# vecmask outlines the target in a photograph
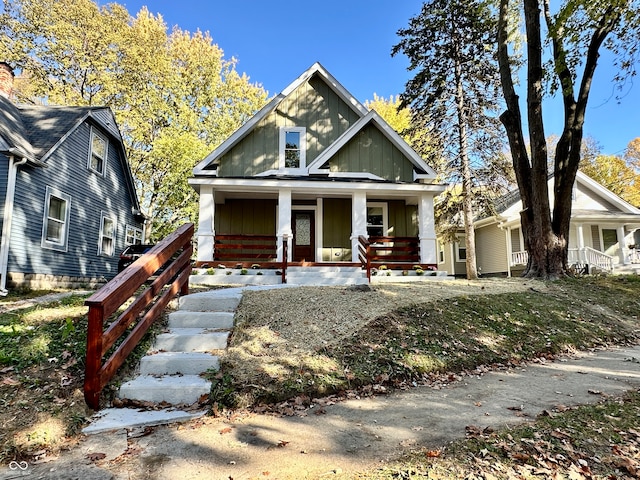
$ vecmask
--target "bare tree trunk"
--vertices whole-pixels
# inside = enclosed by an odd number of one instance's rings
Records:
[[[459,145],[459,151],[462,173],[463,218],[465,230],[466,262],[465,260],[467,279],[477,279],[478,275],[476,263],[475,238],[473,211],[472,183],[470,163],[468,152],[468,148],[467,127],[468,121],[465,109],[464,92],[462,80],[462,65],[456,60],[455,68],[456,88],[456,106],[458,119]]]

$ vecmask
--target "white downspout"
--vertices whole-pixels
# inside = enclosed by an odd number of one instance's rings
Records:
[[[3,220],[2,234],[0,242],[0,296],[6,296],[8,292],[6,288],[6,279],[8,267],[8,259],[14,201],[17,167],[24,164],[28,161],[25,157],[14,163],[14,155],[9,155],[9,163],[6,195]]]

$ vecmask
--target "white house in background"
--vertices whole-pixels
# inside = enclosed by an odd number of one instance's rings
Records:
[[[640,262],[640,210],[622,199],[579,170],[574,187],[569,242],[569,264],[592,272],[596,269],[609,271]],[[518,275],[524,270],[528,257],[524,247],[524,241],[520,220],[522,204],[517,190],[497,199],[495,206],[496,215],[476,220],[475,226],[477,267],[482,275]],[[456,243],[439,244],[438,270],[447,270],[450,274],[465,275],[466,253],[463,232]],[[549,190],[552,203],[553,178],[549,179]]]

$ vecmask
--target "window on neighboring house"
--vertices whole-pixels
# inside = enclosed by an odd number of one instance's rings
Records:
[[[455,243],[456,261],[459,262],[465,262],[467,257],[466,244],[464,240],[465,239],[460,239]]]
[[[42,242],[43,247],[66,251],[70,217],[70,205],[71,197],[50,187],[47,187],[45,197]]]
[[[279,169],[302,169],[306,168],[306,131],[304,127],[281,127],[280,131],[279,148]]]
[[[102,212],[101,217],[100,239],[98,255],[113,256],[115,248],[115,223],[114,219],[104,212]]]
[[[142,244],[142,229],[130,225],[126,225],[125,240],[125,245]]]
[[[93,128],[91,130],[91,141],[88,168],[93,171],[101,175],[105,175],[105,168],[107,159],[108,143],[106,138],[99,133]]]
[[[388,231],[388,212],[386,203],[376,202],[367,203],[367,233],[369,237],[374,236],[386,236]]]
[[[601,229],[602,234],[603,252],[607,252],[611,248],[617,245],[618,241],[617,231],[614,229],[606,229]]]
[[[444,248],[441,244],[439,247],[439,263],[444,263],[445,259],[445,255]]]

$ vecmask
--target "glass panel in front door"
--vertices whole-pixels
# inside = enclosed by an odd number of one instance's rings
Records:
[[[311,243],[311,221],[310,214],[305,214],[297,213],[295,219],[295,244],[299,246],[309,246]]]

